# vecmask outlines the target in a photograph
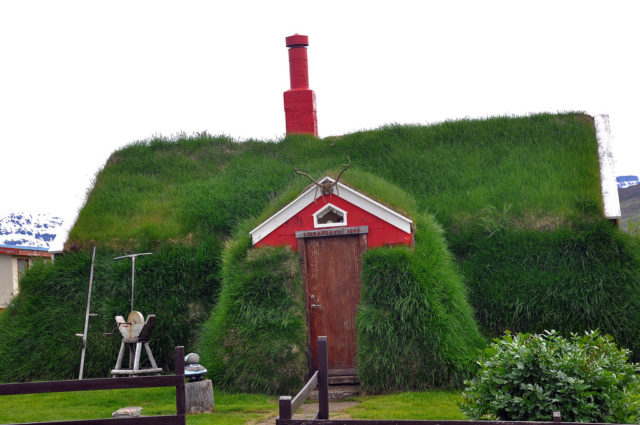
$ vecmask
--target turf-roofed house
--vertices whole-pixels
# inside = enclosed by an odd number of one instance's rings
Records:
[[[554,329],[565,335],[595,329],[613,336],[618,345],[631,349],[635,360],[640,359],[640,242],[616,227],[615,181],[607,170],[606,121],[579,113],[549,114],[446,122],[427,126],[397,125],[318,139],[315,103],[305,70],[292,65],[292,88],[284,96],[288,135],[275,143],[250,140],[242,141],[202,134],[170,140],[160,138],[138,142],[113,153],[101,170],[61,253],[53,264],[36,264],[22,275],[20,292],[0,315],[0,380],[6,382],[77,377],[81,346],[74,335],[82,328],[89,275],[91,245],[97,245],[93,299],[85,370],[88,377],[105,377],[114,366],[120,341],[103,334],[113,329],[113,318],[129,310],[131,266],[112,259],[125,253],[154,252],[138,260],[136,271],[136,309],[157,315],[151,348],[159,366],[170,371],[174,345],[197,352],[215,387],[229,390],[281,394],[297,392],[315,365],[314,338],[321,333],[329,337],[331,368],[337,373],[355,374],[364,391],[377,392],[434,388],[459,388],[475,369],[478,351],[506,330],[532,332]],[[297,36],[287,41],[296,64],[305,64],[307,37]]]
[[[310,367],[317,370],[317,337],[329,335],[328,348],[329,353],[328,360],[331,374],[356,375],[356,312],[360,297],[361,258],[367,248],[400,245],[412,245],[412,220],[329,177],[325,177],[308,189],[292,202],[262,223],[250,232],[253,247],[285,245],[299,251],[302,261],[302,272],[305,283],[307,324],[309,328],[309,343],[307,349],[311,354]]]

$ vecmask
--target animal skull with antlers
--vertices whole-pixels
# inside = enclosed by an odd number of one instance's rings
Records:
[[[350,159],[347,155],[348,163],[346,164],[341,164],[344,168],[339,174],[335,181],[318,182],[312,177],[308,174],[294,167],[294,171],[299,174],[303,175],[310,179],[316,186],[316,190],[314,194],[314,203],[317,199],[317,192],[319,188],[321,190],[321,194],[324,200],[324,195],[331,195],[335,186],[337,192],[339,196],[338,186],[337,185],[340,178],[350,165]]]

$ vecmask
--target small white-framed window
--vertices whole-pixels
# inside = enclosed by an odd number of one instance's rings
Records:
[[[315,228],[331,227],[342,226],[347,226],[347,212],[337,207],[332,204],[328,204],[313,214]]]

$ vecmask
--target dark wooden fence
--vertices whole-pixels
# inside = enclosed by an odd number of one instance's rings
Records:
[[[320,336],[318,340],[318,369],[303,388],[293,399],[289,396],[281,396],[279,402],[279,416],[276,420],[276,425],[585,425],[585,423],[569,422],[562,422],[560,412],[553,412],[552,421],[544,422],[520,421],[480,421],[458,420],[359,420],[355,419],[349,420],[342,419],[338,420],[329,420],[328,387],[328,371],[327,336]],[[304,402],[317,383],[319,394],[318,413],[314,419],[292,419],[293,415]],[[588,425],[613,425],[607,424],[592,423]]]
[[[318,336],[318,369],[307,382],[299,393],[293,398],[290,396],[281,396],[279,400],[279,419],[291,419],[293,415],[306,400],[311,392],[317,385],[319,393],[319,408],[315,419],[320,419],[325,420],[329,418],[328,393],[328,357],[327,336]]]
[[[38,382],[4,384],[0,385],[0,396],[8,395],[81,391],[159,387],[176,387],[176,414],[159,416],[141,416],[129,418],[115,418],[84,420],[45,422],[38,422],[38,424],[57,425],[78,425],[82,424],[91,425],[185,425],[186,421],[185,410],[184,356],[184,348],[180,346],[175,348],[175,375],[161,376],[128,377]],[[24,423],[21,425],[28,425],[36,423]]]

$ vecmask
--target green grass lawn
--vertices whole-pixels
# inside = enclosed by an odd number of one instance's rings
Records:
[[[143,406],[142,414],[147,416],[175,414],[175,388],[152,388],[142,389],[95,391],[3,396],[0,399],[0,423],[13,423],[43,421],[94,419],[111,417],[113,411],[126,406]],[[228,394],[221,391],[215,391],[215,414],[188,415],[187,424],[239,425],[269,417],[274,416],[277,410],[277,397],[272,396],[248,394]]]
[[[425,392],[407,392],[392,394],[372,396],[362,396],[354,398],[361,404],[345,410],[346,414],[350,415],[353,419],[383,419],[406,420],[412,419],[417,420],[463,420],[467,419],[458,407],[458,403],[462,401],[460,391],[429,391]]]
[[[169,388],[119,390],[4,396],[0,397],[0,423],[13,423],[43,421],[92,419],[111,417],[111,413],[119,408],[127,406],[142,406],[144,416],[175,414],[175,389]],[[361,403],[344,411],[355,419],[466,419],[456,405],[460,400],[460,393],[448,391],[432,391],[372,396],[361,396],[353,399]],[[277,397],[264,395],[246,394],[233,394],[215,390],[215,414],[187,415],[187,424],[240,425],[251,424],[277,416],[278,403]]]

